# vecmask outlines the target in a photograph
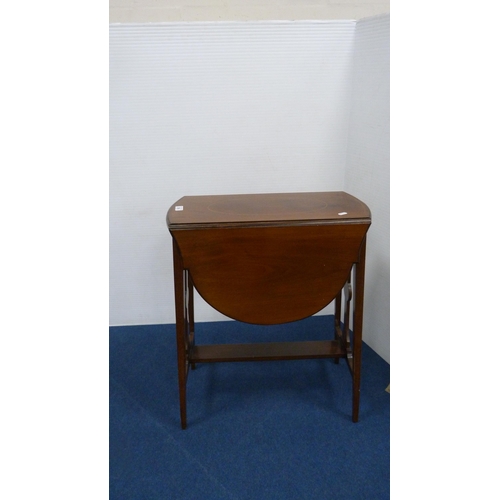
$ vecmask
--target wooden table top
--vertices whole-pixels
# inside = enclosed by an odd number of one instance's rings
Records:
[[[371,219],[370,209],[361,201],[349,194],[341,191],[331,192],[252,194],[226,195],[185,196],[173,204],[167,215],[167,224],[170,229],[191,229],[215,227],[243,227],[324,224],[369,223]]]

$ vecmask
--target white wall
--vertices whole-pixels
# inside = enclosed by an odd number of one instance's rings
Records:
[[[159,24],[118,24],[110,26],[110,324],[174,323],[171,242],[165,223],[165,212],[175,200],[186,194],[303,191],[344,189],[364,200],[372,209],[373,221],[368,240],[365,309],[365,341],[389,362],[389,15],[353,21],[175,23]],[[204,321],[226,319],[197,297],[197,320]],[[329,306],[323,313],[333,312]]]
[[[207,194],[343,190],[351,86],[350,73],[355,27],[355,21],[250,22],[139,24],[114,25],[110,27],[110,325],[174,323],[174,308],[171,240],[165,221],[166,211],[175,201],[184,195]],[[197,297],[197,321],[226,319]]]
[[[307,20],[360,19],[366,17],[389,12],[390,0],[109,0],[109,17],[110,23],[129,23],[185,21],[207,21],[292,20]]]
[[[372,224],[368,233],[365,288],[364,327],[363,337],[366,343],[388,362],[390,349],[390,318],[389,314],[390,294],[390,212],[390,93],[390,23],[389,14],[357,21],[353,66],[352,107],[350,118],[345,183],[345,190],[363,200],[370,207],[372,214]]]

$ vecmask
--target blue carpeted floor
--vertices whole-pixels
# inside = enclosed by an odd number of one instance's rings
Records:
[[[367,346],[363,346],[361,398],[359,423],[351,423],[351,377],[344,359],[336,366],[332,360],[314,360],[202,364],[188,374],[188,428],[183,431],[180,426],[174,325],[110,327],[110,500],[194,499],[199,500],[339,499],[389,499],[389,395],[385,390],[389,382],[389,365]],[[331,338],[333,316],[317,316],[295,323],[269,327],[254,326],[235,322],[200,323],[196,325],[197,344],[210,343]]]

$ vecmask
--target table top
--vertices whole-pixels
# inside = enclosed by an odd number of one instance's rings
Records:
[[[184,196],[172,205],[167,214],[167,224],[170,229],[192,229],[216,227],[247,227],[301,225],[321,224],[370,223],[371,215],[369,208],[360,200],[349,194],[342,191],[329,192],[253,194],[225,195]]]

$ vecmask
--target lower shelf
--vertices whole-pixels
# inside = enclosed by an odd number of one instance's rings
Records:
[[[324,358],[341,358],[346,357],[346,352],[342,349],[337,341],[332,341],[327,340],[323,341],[275,342],[256,343],[203,345],[195,346],[191,350],[188,361],[195,362],[248,361],[289,360]]]

